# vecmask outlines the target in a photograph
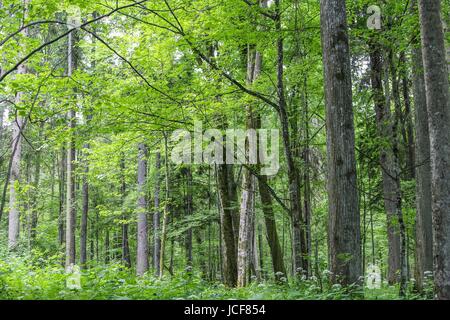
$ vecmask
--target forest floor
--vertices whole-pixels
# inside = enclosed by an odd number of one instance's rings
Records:
[[[142,300],[175,299],[204,300],[202,299],[221,300],[233,299],[242,300],[342,300],[355,299],[378,300],[394,300],[399,299],[397,287],[384,285],[381,289],[365,289],[363,295],[356,297],[348,294],[338,285],[331,286],[326,283],[326,274],[321,281],[315,278],[307,280],[289,281],[279,284],[269,281],[255,281],[245,288],[226,288],[222,283],[203,280],[197,273],[182,272],[176,273],[172,276],[167,275],[160,279],[150,275],[136,277],[133,271],[129,270],[118,264],[114,264],[107,267],[101,266],[95,266],[80,272],[78,277],[68,276],[59,263],[50,265],[43,259],[39,262],[31,264],[22,258],[0,258],[0,299],[5,300],[11,299],[26,300]],[[409,292],[405,299],[423,299],[425,298]],[[70,283],[74,283],[76,288],[70,288]]]

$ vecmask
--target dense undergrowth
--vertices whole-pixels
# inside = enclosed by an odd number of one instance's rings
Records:
[[[184,271],[176,273],[172,276],[166,276],[160,279],[149,274],[142,277],[136,277],[133,271],[125,268],[119,264],[113,264],[107,267],[103,266],[93,266],[81,272],[81,289],[68,289],[66,282],[68,276],[55,258],[35,257],[31,260],[23,257],[0,257],[0,299],[41,300],[121,300],[194,299],[272,299],[277,300],[286,299],[313,300],[329,299],[333,300],[346,299],[399,299],[397,287],[384,286],[380,289],[369,290],[365,289],[363,295],[350,295],[338,285],[328,285],[326,272],[322,279],[298,280],[286,280],[279,284],[270,281],[260,282],[253,281],[248,287],[230,289],[219,283],[203,280],[199,274]],[[421,299],[425,298],[411,292],[405,299]]]

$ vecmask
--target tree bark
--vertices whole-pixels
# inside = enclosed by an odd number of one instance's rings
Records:
[[[241,203],[239,217],[238,251],[237,256],[237,283],[238,287],[243,287],[247,285],[249,273],[251,244],[252,232],[253,231],[252,224],[254,214],[253,205],[255,194],[255,185],[256,181],[249,168],[243,167],[243,175],[242,186]],[[247,84],[251,86],[261,72],[261,55],[252,48],[249,44],[247,47]],[[252,105],[246,106],[246,128],[249,130],[255,129],[255,122]],[[248,160],[250,147],[250,137],[247,137],[245,144],[245,156]]]
[[[450,299],[450,166],[450,114],[448,74],[445,49],[443,29],[441,18],[441,0],[419,0],[419,5],[423,61],[425,76],[426,98],[429,125],[430,139],[431,173],[433,221],[434,231],[433,237],[434,241],[434,278],[436,295],[438,299]]]
[[[24,124],[22,117],[18,115],[17,111],[16,111],[14,120],[12,126],[12,160],[9,174],[10,176],[10,194],[9,205],[8,236],[8,250],[15,250],[17,247],[19,239],[19,228],[20,218],[19,205],[17,199],[17,192],[16,187],[18,186],[20,178],[20,164],[22,152],[21,140],[22,140],[21,132]],[[21,64],[17,69],[17,74],[25,74],[28,72],[26,64]],[[15,104],[19,105],[22,99],[23,92],[17,92],[15,99]],[[24,0],[24,20],[28,15],[28,8],[29,0]],[[28,28],[24,28],[21,32],[24,38],[28,37],[29,32]]]
[[[321,0],[321,23],[326,113],[328,173],[328,200],[329,204],[328,233],[329,255],[332,282],[339,282],[345,285],[360,282],[359,278],[362,274],[361,263],[360,218],[357,187],[354,128],[352,106],[352,91],[346,10],[345,0]]]
[[[381,50],[378,44],[371,44],[370,54],[371,72],[371,79],[377,123],[378,133],[380,140],[380,163],[382,175],[384,206],[386,211],[387,217],[388,249],[388,282],[392,284],[396,283],[398,279],[398,273],[400,270],[400,236],[395,226],[397,220],[396,216],[397,208],[397,194],[401,191],[397,189],[397,171],[394,167],[394,156],[392,146],[392,142],[394,138],[390,109],[386,102],[382,84],[383,62]]]
[[[168,139],[167,134],[168,133],[164,132],[164,139],[165,161],[165,185],[166,189],[164,210],[163,217],[163,223],[161,237],[161,247],[159,271],[160,277],[163,277],[164,267],[165,253],[167,233],[167,228],[169,220],[169,216],[170,212],[169,210],[170,200],[170,175],[169,166],[168,143]],[[172,273],[171,268],[169,268],[170,273]],[[173,247],[173,241],[172,243],[172,249]],[[172,259],[171,262],[170,260],[172,267]]]
[[[69,140],[67,146],[67,183],[66,192],[67,192],[66,201],[66,268],[75,263],[76,252],[75,245],[76,214],[75,183],[75,161],[76,154],[74,136],[74,131],[76,120],[75,110],[73,108],[68,111],[68,118]],[[67,76],[70,78],[74,69],[76,68],[76,62],[74,46],[74,36],[75,30],[68,34],[68,67]]]
[[[416,287],[419,291],[423,290],[424,275],[426,271],[432,272],[433,268],[433,237],[431,191],[430,141],[424,77],[422,55],[420,43],[420,39],[413,40],[412,59],[413,94],[414,98],[415,114],[415,128],[416,132],[415,149],[415,155],[416,197],[416,257],[415,255],[416,263],[415,273]],[[417,1],[413,0],[411,4],[411,10],[413,14],[417,15]]]
[[[61,157],[59,164],[59,203],[58,226],[58,243],[62,249],[65,239],[64,220],[65,210],[64,212],[65,195],[66,175],[65,173],[67,168],[66,161],[66,155],[67,155],[64,145],[61,149],[60,157]]]
[[[159,277],[159,272],[161,257],[161,246],[160,223],[160,179],[161,161],[161,157],[160,152],[157,152],[155,162],[155,179],[154,200],[154,204],[153,225],[154,245],[154,249],[153,253],[154,255],[153,260],[155,271],[155,276]]]
[[[80,265],[84,268],[87,261],[87,236],[89,205],[89,186],[88,182],[87,177],[89,170],[87,159],[84,159],[84,172],[82,180],[82,212],[80,226]],[[89,149],[89,144],[85,144],[82,148],[86,150]],[[84,154],[87,156],[87,153]]]
[[[222,260],[223,280],[226,286],[233,287],[237,285],[237,255],[235,237],[233,227],[233,216],[236,215],[234,192],[232,190],[235,186],[233,176],[233,165],[219,164],[216,167],[217,181],[217,185],[219,201],[220,218],[222,250]]]
[[[148,236],[147,213],[146,187],[147,173],[147,157],[148,153],[146,145],[144,143],[140,143],[138,147],[139,148],[138,159],[138,203],[137,226],[137,254],[136,271],[138,276],[142,276],[148,269]]]

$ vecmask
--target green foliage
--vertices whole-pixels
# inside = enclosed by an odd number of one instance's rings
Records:
[[[363,298],[351,292],[351,288],[344,288],[339,285],[330,285],[327,281],[327,273],[323,273],[323,278],[320,282],[314,277],[309,280],[283,281],[279,283],[254,281],[248,287],[231,289],[218,282],[211,283],[202,279],[199,274],[181,271],[176,273],[173,277],[167,276],[160,279],[147,274],[142,277],[136,277],[133,271],[125,268],[119,264],[112,264],[108,266],[92,266],[81,273],[81,289],[67,289],[66,280],[68,276],[57,262],[58,257],[47,259],[35,255],[30,264],[30,257],[0,259],[0,299],[39,300],[80,300],[144,300],[191,299],[195,300],[210,299],[218,299],[222,300],[233,299],[251,300],[256,299],[271,300],[275,299],[298,300],[318,300],[359,299]],[[398,299],[398,292],[396,287],[384,287],[376,290],[365,290],[364,299]],[[410,294],[406,299],[417,299],[421,296]],[[43,263],[50,260],[54,263]]]

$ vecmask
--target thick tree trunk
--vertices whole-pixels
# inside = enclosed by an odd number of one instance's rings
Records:
[[[416,148],[415,146],[416,188],[416,264],[415,274],[416,286],[419,291],[422,291],[424,275],[425,271],[432,272],[433,268],[433,238],[431,190],[430,140],[428,123],[428,119],[425,88],[425,82],[423,68],[422,54],[420,44],[420,38],[414,44],[412,51],[413,81],[413,91],[415,110]],[[417,15],[417,2],[413,0],[412,4],[413,12]]]
[[[419,0],[419,5],[423,59],[425,76],[426,97],[429,123],[432,184],[432,203],[434,234],[434,279],[437,299],[450,299],[450,167],[450,115],[448,75],[442,22],[441,17],[441,0]]]
[[[360,282],[359,278],[362,274],[361,265],[360,242],[360,218],[357,187],[354,128],[352,106],[352,92],[346,10],[345,0],[321,0],[321,24],[325,90],[327,139],[329,217],[328,226],[328,237],[330,268],[332,273],[331,280],[345,285]]]
[[[148,236],[147,213],[146,187],[147,173],[147,146],[143,143],[139,143],[138,164],[138,204],[137,227],[137,252],[136,259],[137,257],[136,267],[137,275],[142,276],[148,269]]]

